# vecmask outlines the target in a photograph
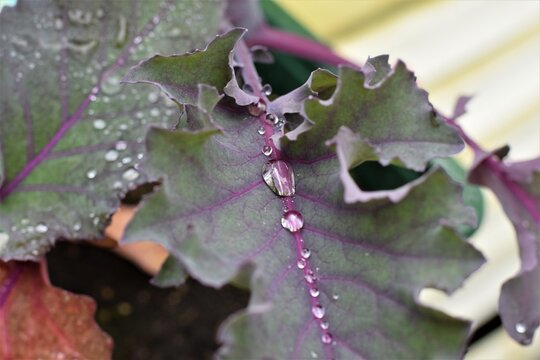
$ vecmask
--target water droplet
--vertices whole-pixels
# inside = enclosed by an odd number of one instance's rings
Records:
[[[148,94],[148,101],[152,103],[153,103],[157,102],[159,98],[159,94],[156,92],[152,92]]]
[[[97,173],[97,171],[93,169],[92,169],[88,171],[86,175],[88,179],[94,179],[96,177]]]
[[[272,88],[270,84],[265,84],[262,88],[262,90],[263,94],[267,96],[271,95],[272,91]]]
[[[334,300],[338,300],[340,296],[337,294],[333,294],[332,297]]]
[[[120,190],[118,189],[122,189],[122,183],[119,181],[117,181],[113,183],[113,189]]]
[[[299,259],[298,259],[297,263],[297,267],[300,269],[304,269],[306,267],[307,263],[305,259],[301,258]]]
[[[262,102],[260,101],[255,104],[250,104],[248,107],[248,111],[250,114],[251,115],[256,117],[260,115],[265,111],[266,111],[266,105]]]
[[[140,154],[136,154],[138,155],[136,156],[138,160],[139,160],[143,159],[144,155],[143,153],[138,153]]]
[[[97,99],[98,98],[94,95],[90,95],[89,99],[91,102],[95,102]]]
[[[44,223],[40,223],[36,225],[35,230],[36,232],[41,233],[46,233],[48,231],[48,227]]]
[[[79,222],[75,222],[77,223],[73,224],[73,230],[76,231],[80,231],[82,227],[82,224]]]
[[[105,93],[111,95],[118,93],[121,90],[122,86],[120,82],[120,78],[119,75],[113,75],[109,77],[102,83],[101,87],[104,92]]]
[[[291,166],[286,161],[278,160],[264,164],[262,171],[262,175],[265,182],[274,193],[280,196],[293,196],[295,193],[295,177]]]
[[[267,114],[265,118],[267,122],[272,123],[270,124],[275,124],[278,118],[277,117],[275,114],[270,113],[268,114]]]
[[[112,149],[112,150],[107,151],[105,155],[105,160],[111,162],[117,160],[119,156],[119,153],[115,150]]]
[[[525,324],[521,323],[517,323],[515,326],[515,329],[517,333],[522,334],[526,332],[527,330],[527,328]]]
[[[130,168],[124,172],[122,176],[125,180],[130,181],[132,181],[138,178],[139,176],[139,172],[136,170],[132,168]]]
[[[312,351],[311,352],[310,354],[312,358],[318,358],[318,354],[316,352]]]
[[[321,329],[326,330],[329,328],[329,323],[325,321],[321,322],[320,325]]]
[[[118,141],[115,146],[115,149],[119,151],[122,151],[126,149],[127,147],[127,143],[124,141]]]
[[[316,280],[315,276],[310,274],[306,274],[304,277],[307,283],[308,282],[309,284],[313,284]]]
[[[58,18],[54,20],[54,26],[56,30],[61,30],[63,28],[64,24],[62,20]]]
[[[141,43],[142,41],[142,37],[140,36],[136,36],[133,41],[134,45],[135,43],[136,45]]]
[[[325,344],[330,344],[332,342],[333,338],[331,334],[329,333],[324,333],[321,337],[321,341]]]
[[[270,156],[271,155],[273,151],[272,147],[268,145],[264,145],[262,149],[262,153],[266,156]]]
[[[291,232],[295,232],[300,230],[303,226],[304,222],[302,215],[297,211],[292,210],[285,213],[281,219],[281,223],[283,227]]]
[[[317,288],[311,288],[309,291],[311,296],[314,297],[314,298],[319,296],[320,292]]]
[[[319,304],[318,304],[312,307],[312,313],[314,317],[318,319],[322,319],[324,317],[325,313],[325,308]]]
[[[124,157],[124,159],[123,157],[121,161],[123,164],[127,164],[131,162],[132,160],[132,158],[130,157]]]
[[[259,135],[264,135],[265,133],[266,132],[264,127],[260,127],[257,132],[258,132]]]
[[[0,232],[0,251],[4,248],[9,240],[9,236],[8,234],[4,232]]]
[[[301,256],[306,259],[308,259],[310,257],[311,253],[310,249],[306,248],[303,248],[301,252]]]

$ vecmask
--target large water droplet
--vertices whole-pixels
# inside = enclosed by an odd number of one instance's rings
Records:
[[[265,111],[266,111],[266,105],[262,102],[260,101],[255,104],[250,104],[248,107],[248,111],[250,114],[251,115],[256,117],[260,115]]]
[[[321,337],[321,341],[325,344],[330,344],[332,342],[333,338],[331,334],[329,333],[324,333]]]
[[[262,88],[262,90],[263,94],[267,96],[271,95],[272,91],[272,88],[270,84],[265,84]]]
[[[46,233],[48,231],[48,227],[44,223],[40,223],[36,225],[35,230],[36,232],[41,233]]]
[[[92,169],[88,171],[86,175],[88,179],[94,179],[96,177],[97,173],[97,171],[93,169]]]
[[[306,259],[308,259],[310,257],[311,253],[310,249],[306,248],[303,248],[301,252],[301,256]]]
[[[93,122],[93,127],[98,130],[103,130],[106,126],[106,122],[102,119],[95,119]]]
[[[299,259],[298,259],[297,263],[297,267],[300,269],[304,269],[306,267],[307,263],[305,259],[301,258]]]
[[[117,160],[119,156],[119,154],[116,150],[112,149],[108,151],[107,151],[105,155],[105,160],[111,162]]]
[[[314,287],[309,290],[310,294],[310,296],[314,297],[314,298],[319,296],[320,292],[317,288]]]
[[[130,168],[124,172],[122,176],[125,180],[130,181],[132,181],[138,178],[139,176],[139,172],[136,170],[132,168]]]
[[[318,319],[322,319],[324,317],[325,313],[325,308],[319,304],[318,304],[312,307],[312,313],[314,317]]]
[[[269,156],[271,155],[273,151],[272,147],[268,145],[264,145],[262,148],[262,152],[265,156]]]
[[[304,222],[302,215],[297,211],[292,210],[285,213],[282,218],[281,223],[283,227],[291,232],[295,232],[300,230],[303,226]]]
[[[517,333],[522,334],[526,332],[527,330],[527,328],[525,324],[521,323],[517,323],[515,326],[515,329]]]
[[[273,192],[280,196],[293,196],[295,193],[295,180],[294,173],[291,166],[287,162],[280,160],[279,160],[264,164],[263,168],[262,175],[265,182]]]

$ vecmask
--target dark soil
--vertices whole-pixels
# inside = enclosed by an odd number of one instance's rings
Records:
[[[217,290],[203,286],[192,279],[179,288],[165,289],[156,288],[149,283],[150,277],[142,272],[130,263],[107,250],[85,245],[78,245],[67,243],[60,243],[47,255],[51,282],[57,286],[75,293],[88,295],[96,300],[98,307],[96,318],[102,329],[114,338],[114,359],[124,360],[209,359],[219,346],[215,340],[218,327],[230,314],[246,306],[249,298],[249,293],[230,286]]]

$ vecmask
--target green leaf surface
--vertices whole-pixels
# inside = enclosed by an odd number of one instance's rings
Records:
[[[14,8],[4,7],[0,15],[0,78],[2,93],[0,105],[0,234],[5,241],[0,245],[0,258],[5,259],[34,259],[47,250],[58,238],[83,239],[100,237],[109,217],[125,192],[147,181],[148,177],[137,167],[144,150],[143,138],[149,123],[171,128],[178,120],[178,105],[154,89],[144,86],[124,86],[119,82],[131,65],[156,53],[186,52],[205,45],[216,32],[222,13],[221,2],[188,0],[176,3],[135,0],[109,1],[102,0],[84,1],[20,0]]]
[[[316,357],[331,359],[457,358],[462,355],[470,324],[417,304],[421,288],[434,287],[449,292],[459,287],[465,277],[478,268],[483,261],[480,254],[461,239],[456,229],[472,220],[472,211],[462,203],[462,189],[442,169],[433,169],[409,185],[409,190],[397,203],[385,198],[352,204],[344,203],[344,187],[340,178],[342,167],[334,149],[326,143],[338,133],[341,124],[362,132],[367,140],[384,150],[373,152],[373,160],[385,160],[398,149],[408,149],[400,159],[415,168],[461,147],[460,139],[448,127],[431,125],[432,109],[425,94],[419,91],[402,64],[398,68],[379,88],[365,88],[360,73],[342,70],[339,84],[354,84],[352,88],[342,85],[334,95],[346,109],[337,109],[337,100],[325,107],[324,100],[307,100],[311,107],[307,113],[315,126],[270,155],[272,160],[287,161],[296,175],[296,194],[292,197],[278,197],[263,182],[262,169],[269,161],[260,151],[276,130],[265,123],[265,113],[255,117],[229,97],[222,98],[209,115],[213,128],[204,127],[193,132],[181,126],[177,131],[152,128],[146,137],[147,155],[142,168],[152,176],[162,179],[163,185],[141,204],[123,239],[127,243],[150,238],[163,245],[188,273],[202,283],[218,287],[237,279],[248,279],[252,293],[248,309],[230,318],[218,335],[223,344],[218,357],[234,359],[304,359]],[[282,225],[283,210],[293,207],[303,215],[303,229],[290,233]],[[412,134],[423,129],[431,130],[419,150],[426,152],[419,161],[413,159],[417,145]],[[404,143],[386,141],[398,138]],[[376,110],[377,115],[360,107]],[[266,131],[260,135],[261,124]]]

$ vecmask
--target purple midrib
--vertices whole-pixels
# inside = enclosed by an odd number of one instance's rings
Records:
[[[106,77],[118,68],[124,64],[129,55],[132,48],[137,47],[140,43],[135,45],[132,41],[128,47],[121,53],[113,64],[107,69],[103,71],[102,76],[99,77],[98,84],[92,88],[98,90],[88,94],[73,114],[63,122],[58,130],[44,147],[40,151],[37,155],[28,162],[14,178],[7,182],[0,189],[0,201],[4,200],[17,188],[20,183],[26,179],[35,168],[45,160],[52,150],[69,130],[81,119],[84,112],[91,103],[91,96],[99,93],[101,84]],[[140,32],[132,38],[140,37],[143,38],[158,25],[162,21],[152,22],[152,16]],[[169,8],[167,0],[160,7],[158,16],[161,20]]]

